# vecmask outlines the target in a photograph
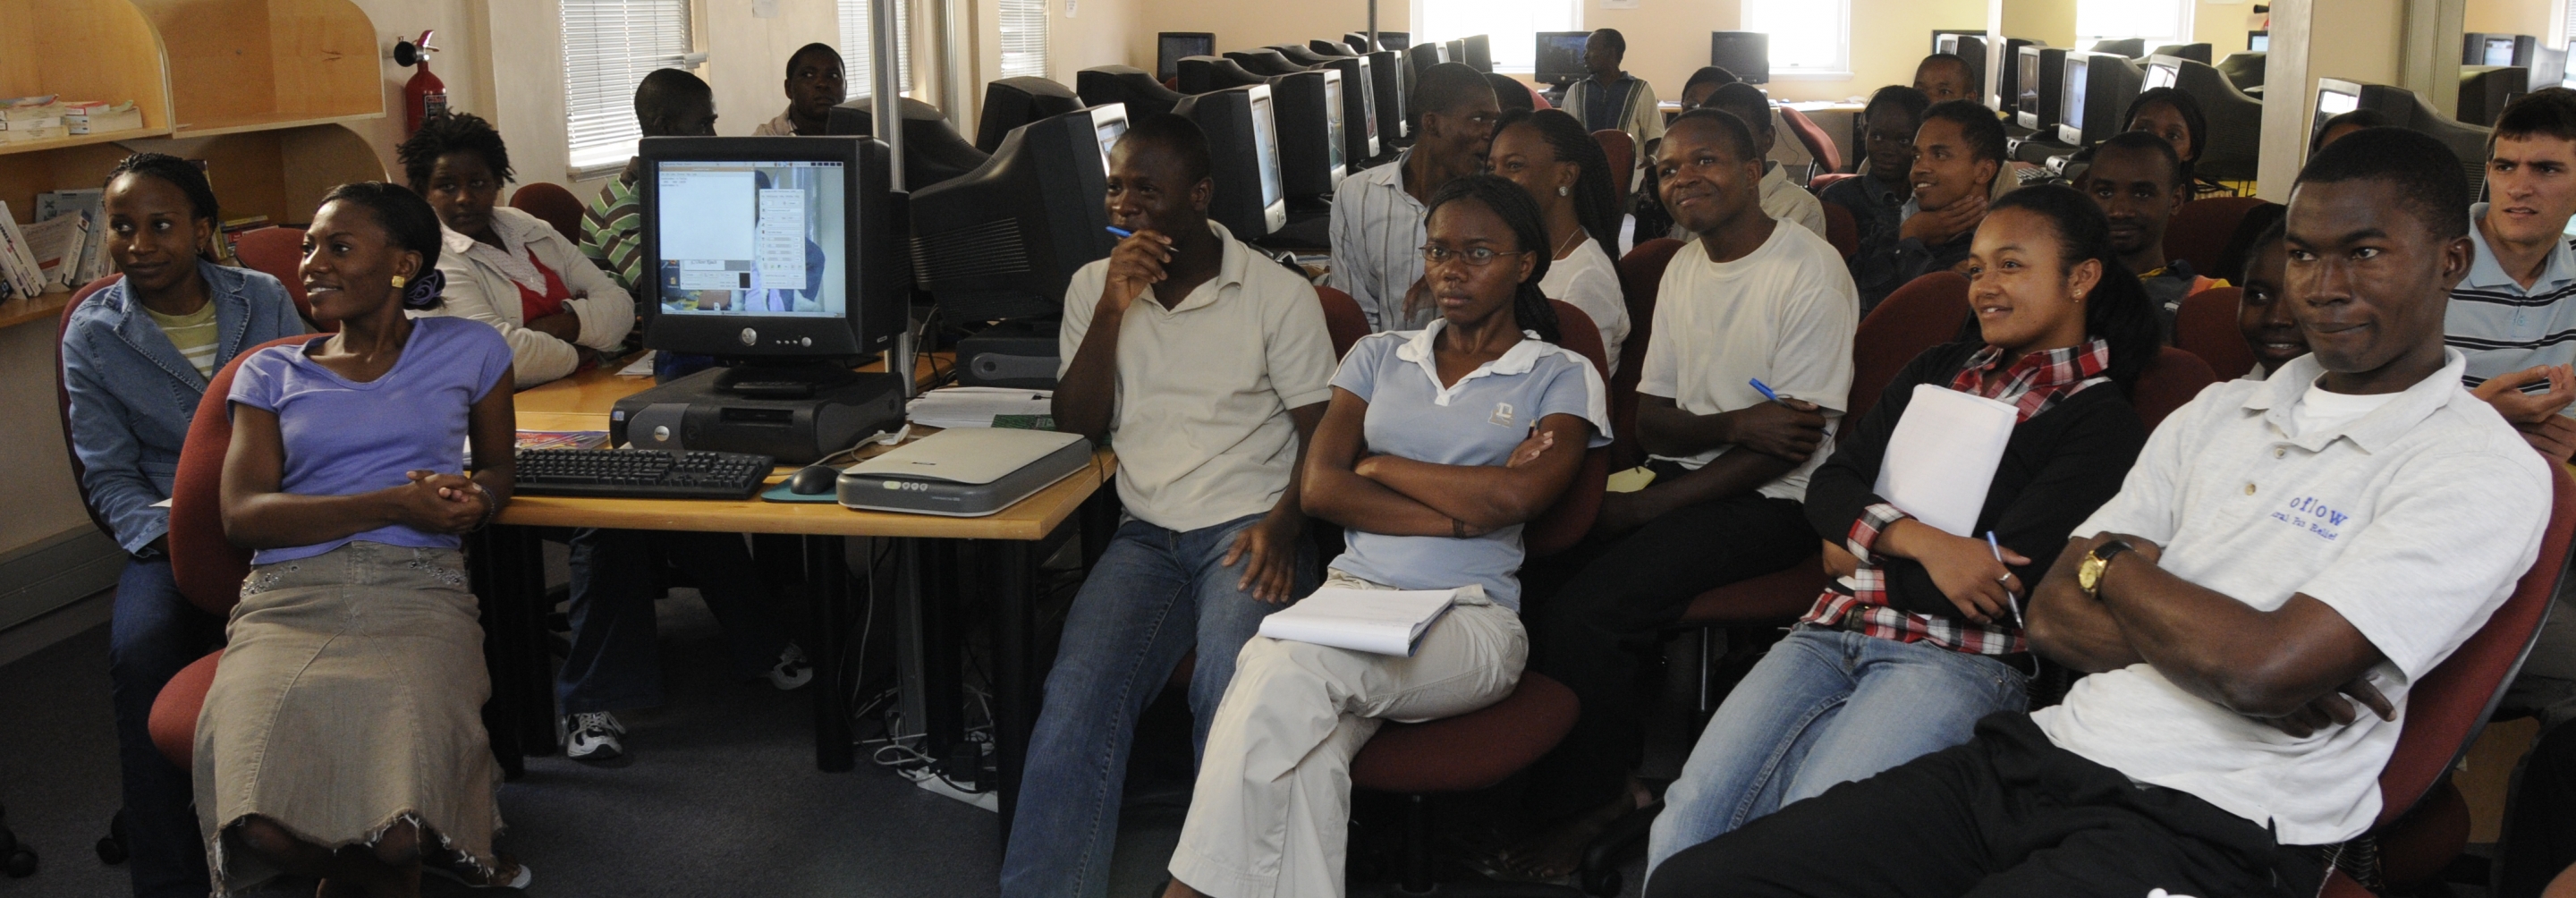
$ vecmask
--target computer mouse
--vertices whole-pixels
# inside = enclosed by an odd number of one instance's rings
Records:
[[[837,480],[842,473],[841,469],[829,465],[817,464],[800,469],[788,477],[785,482],[791,493],[799,495],[817,495],[832,492],[836,489]]]

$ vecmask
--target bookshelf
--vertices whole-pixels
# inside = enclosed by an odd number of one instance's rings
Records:
[[[107,134],[84,135],[45,141],[0,143],[0,155],[14,156],[171,132],[168,76],[160,64],[163,43],[151,21],[129,0],[0,0],[0,97],[58,94],[69,100],[134,101],[142,113],[144,128]]]
[[[349,0],[115,0],[129,5],[151,22],[166,53],[170,87],[170,127],[175,137],[211,136],[375,118],[384,114],[383,81],[373,26],[367,16]]]

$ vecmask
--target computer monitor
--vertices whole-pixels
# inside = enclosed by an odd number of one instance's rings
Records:
[[[1444,62],[1453,61],[1445,44],[1438,42],[1426,42],[1409,46],[1404,52],[1408,62],[1414,71],[1418,72]]]
[[[1329,58],[1339,58],[1356,56],[1359,52],[1353,44],[1312,38],[1307,45],[1308,50],[1318,56]]]
[[[2266,68],[2267,51],[2249,51],[2229,55],[2219,60],[2215,67],[2237,90],[2249,92],[2264,85]]]
[[[2490,66],[2511,66],[2515,58],[2513,38],[2509,37],[2489,37],[2484,42],[2482,64]]]
[[[2063,72],[2068,50],[2033,44],[2019,49],[2016,61],[2016,124],[2045,136],[2053,136],[2060,121],[2065,82]]]
[[[2149,52],[2147,56],[2170,56],[2206,64],[2212,61],[2212,45],[2205,43],[2178,44],[2160,45]]]
[[[1179,88],[1184,96],[1249,85],[1267,83],[1269,76],[1249,71],[1232,59],[1202,56],[1184,58],[1180,63]]]
[[[1267,45],[1266,49],[1275,51],[1292,63],[1302,67],[1311,67],[1322,63],[1331,56],[1317,53],[1302,44]],[[1337,56],[1342,54],[1332,54]]]
[[[1010,130],[1031,122],[1080,109],[1085,105],[1073,89],[1048,79],[1030,76],[1022,76],[998,80],[988,84],[978,123],[975,147],[988,155]]]
[[[2334,114],[2355,109],[2372,109],[2391,125],[2415,130],[2440,140],[2460,158],[2466,187],[2473,198],[2482,194],[2488,141],[2493,129],[2446,118],[2414,92],[2398,87],[2321,77],[2318,82],[2317,111],[2311,125],[2310,146],[2321,133],[2324,122]]]
[[[1263,76],[1283,75],[1303,70],[1305,67],[1290,60],[1276,50],[1263,48],[1250,50],[1229,51],[1223,54],[1223,58],[1233,61],[1251,73]]]
[[[1405,51],[1411,44],[1410,33],[1402,31],[1378,31],[1378,50]]]
[[[2528,69],[2517,66],[2497,66],[2480,65],[2460,67],[2456,119],[2470,124],[2492,127],[2508,101],[2527,92],[2530,75]]]
[[[2322,135],[2326,122],[2334,116],[2360,108],[2362,84],[2337,79],[2319,78],[2308,143],[2312,148]]]
[[[1457,42],[1461,48],[1461,61],[1483,73],[1493,73],[1495,68],[1492,58],[1489,35],[1479,34],[1466,37]]]
[[[1944,43],[1944,38],[1959,35],[1975,35],[1981,37],[1987,33],[1984,29],[1931,29],[1931,42],[1929,52],[1933,53],[1952,52]]]
[[[1342,72],[1329,68],[1320,68],[1272,78],[1271,87],[1284,195],[1301,198],[1330,196],[1346,171],[1346,128]]]
[[[2180,58],[2159,55],[2150,57],[2142,83],[2142,90],[2173,86],[2178,79]]]
[[[1321,68],[1338,73],[1345,161],[1353,165],[1377,157],[1380,145],[1380,125],[1377,112],[1374,67],[1374,60],[1367,56],[1352,56],[1330,60]]]
[[[2170,57],[2153,57],[2151,63],[2172,63],[2175,73],[2172,87],[2192,97],[2201,109],[2205,129],[2200,156],[2195,165],[2195,174],[2219,181],[2251,181],[2257,177],[2262,133],[2262,101],[2240,90],[2223,70],[2200,62]]]
[[[1768,34],[1761,32],[1737,31],[1712,31],[1710,65],[1721,67],[1736,74],[1742,82],[1757,84],[1767,83],[1769,71]]]
[[[2268,52],[2268,30],[2248,31],[2248,52]]]
[[[1410,140],[1410,124],[1407,114],[1407,77],[1405,73],[1405,62],[1398,51],[1380,50],[1368,54],[1370,79],[1374,86],[1373,106],[1380,152],[1386,152],[1393,143]]]
[[[2535,91],[2548,87],[2560,86],[2566,78],[2568,52],[2567,48],[2554,48],[2543,44],[2535,47],[2528,62],[2523,64],[2530,72],[2526,92]]]
[[[2120,119],[2127,104],[2139,92],[2144,74],[2133,59],[2113,53],[2068,53],[2064,65],[2064,89],[2059,126],[2059,141],[2077,147],[2088,146],[2120,131],[2128,124]]]
[[[1285,225],[1286,211],[1272,89],[1265,83],[1196,94],[1185,99],[1174,112],[1194,120],[1205,134],[1213,160],[1214,194],[1208,214],[1239,238],[1248,240],[1269,234]]]
[[[983,164],[988,155],[959,136],[940,109],[915,99],[903,98],[900,104],[904,142],[903,163],[905,189],[914,191],[964,174]],[[828,135],[873,136],[873,97],[855,97],[829,110],[826,131]]]
[[[1467,54],[1466,41],[1462,38],[1449,40],[1443,43],[1447,61],[1471,64]]]
[[[1536,32],[1533,78],[1541,82],[1556,85],[1569,84],[1587,77],[1590,73],[1584,64],[1584,54],[1589,32],[1576,31]]]
[[[2089,52],[2114,54],[2134,59],[2147,55],[2147,47],[2143,38],[2097,40]]]
[[[2045,46],[2044,42],[2025,38],[2005,37],[1996,71],[1995,89],[1987,98],[1990,105],[2002,112],[2009,114],[2017,111],[2020,92],[2020,59],[2022,48],[2030,46]]]
[[[1958,55],[1966,64],[1972,80],[1969,89],[1970,95],[1982,95],[1986,60],[1986,45],[1984,33],[1943,33],[1936,38],[1936,52]]]
[[[2525,66],[2531,64],[2533,52],[2541,45],[2534,36],[2499,33],[2465,33],[2463,37],[2462,65]]]
[[[1081,70],[1077,73],[1076,91],[1086,106],[1096,107],[1122,103],[1132,117],[1169,113],[1181,98],[1180,94],[1165,86],[1150,73],[1130,66],[1104,65]]]
[[[866,137],[648,137],[638,142],[643,168],[637,181],[645,254],[655,272],[645,306],[644,344],[653,349],[736,358],[774,365],[816,365],[833,358],[882,351],[907,327],[906,292],[896,254],[903,237],[888,179],[886,145]]]
[[[1160,79],[1169,79],[1177,76],[1177,60],[1190,56],[1215,55],[1215,34],[1207,32],[1160,32],[1158,36],[1158,63],[1155,78]]]
[[[1010,132],[988,163],[965,176],[913,194],[910,200],[913,266],[917,282],[935,296],[945,321],[968,322],[1058,314],[1071,275],[1084,264],[1107,256],[1114,246],[1105,205],[1107,151],[1125,132],[1128,120],[1125,107],[1112,103],[1046,119]]]

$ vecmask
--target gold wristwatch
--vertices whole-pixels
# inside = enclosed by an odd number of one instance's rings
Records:
[[[2080,563],[2077,572],[2077,580],[2079,587],[2087,596],[2098,600],[2101,580],[2110,562],[2121,553],[2133,550],[2132,546],[2124,541],[2114,539],[2100,544],[2090,551]]]

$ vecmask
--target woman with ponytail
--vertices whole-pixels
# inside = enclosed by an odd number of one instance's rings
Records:
[[[1492,171],[1520,186],[1535,202],[1547,233],[1549,266],[1539,284],[1544,295],[1580,308],[1595,322],[1614,375],[1630,324],[1614,261],[1620,218],[1607,158],[1600,147],[1573,116],[1558,110],[1507,112],[1496,124],[1489,157]]]
[[[1425,632],[1409,658],[1255,636],[1246,646],[1211,727],[1193,800],[1172,862],[1170,896],[1220,894],[1341,895],[1349,761],[1384,719],[1418,721],[1467,714],[1502,698],[1516,686],[1528,648],[1518,613],[1522,526],[1553,504],[1573,481],[1587,447],[1608,442],[1605,389],[1597,371],[1579,355],[1555,345],[1558,323],[1538,285],[1549,262],[1546,228],[1528,194],[1505,178],[1481,174],[1446,184],[1429,203],[1424,283],[1439,315],[1421,332],[1372,334],[1353,347],[1333,380],[1332,399],[1308,451],[1301,492],[1306,513],[1344,526],[1349,549],[1328,566],[1327,590],[1453,590],[1452,607]]]
[[[1665,860],[1791,803],[1969,739],[1976,721],[1992,713],[2026,711],[2034,659],[2019,616],[2029,592],[2076,526],[2116,493],[2148,436],[2127,396],[2159,348],[2158,322],[2136,278],[2119,263],[2103,213],[2084,195],[2063,185],[2019,189],[1997,201],[1975,233],[1968,267],[1978,335],[1925,351],[1898,374],[1863,418],[1847,423],[1834,453],[1810,480],[1804,509],[1838,578],[1783,641],[1757,664],[1717,711],[1666,797],[1667,810],[1654,821],[1649,850],[1649,875],[1691,882],[1689,855],[1665,867]],[[1893,434],[1925,385],[2013,405],[2017,417],[1972,528],[1953,534],[1919,520],[1873,492]]]
[[[193,783],[216,895],[227,895],[279,873],[319,879],[321,896],[417,896],[423,871],[449,875],[475,886],[525,886],[527,869],[492,852],[499,778],[479,712],[489,692],[476,609],[459,550],[462,534],[489,523],[511,496],[515,426],[510,347],[489,324],[455,317],[408,317],[441,304],[439,219],[424,199],[397,185],[357,182],[330,191],[306,235],[301,275],[317,318],[340,323],[339,333],[251,354],[240,364],[228,400],[234,428],[220,483],[225,536],[255,552],[196,731]],[[460,471],[459,446],[470,446],[476,469]]]

